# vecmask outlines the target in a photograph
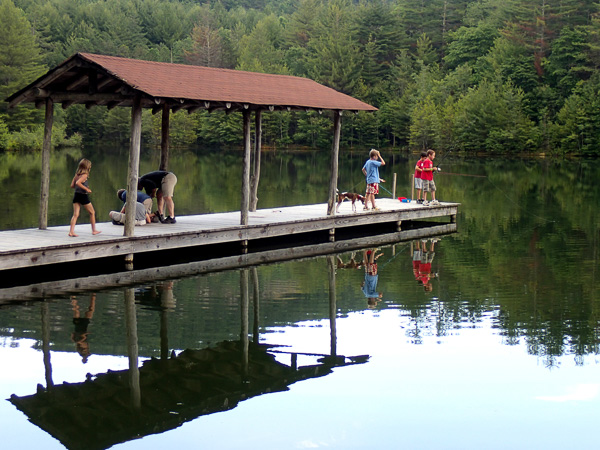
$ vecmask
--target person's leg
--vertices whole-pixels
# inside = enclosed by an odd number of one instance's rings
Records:
[[[164,216],[164,200],[163,196],[162,191],[158,190],[156,195],[157,201],[157,208],[160,216]]]
[[[115,211],[111,211],[109,214],[109,217],[114,221],[120,224],[124,224],[125,222],[125,213],[123,213]]]
[[[172,197],[164,197],[164,201],[168,212],[168,214],[171,218],[175,218],[174,209],[174,203]]]
[[[92,205],[92,203],[87,203],[89,204],[83,205],[83,206],[89,214],[90,216],[90,221],[93,235],[96,235],[102,232],[96,229],[95,211]]]
[[[72,237],[76,237],[78,236],[75,232],[75,225],[79,216],[81,205],[78,203],[73,203],[73,215],[70,224],[70,230],[68,235]]]

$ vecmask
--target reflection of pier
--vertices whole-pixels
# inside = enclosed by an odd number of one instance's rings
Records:
[[[215,244],[246,243],[257,243],[264,239],[289,237],[288,247],[293,247],[296,236],[308,233],[322,233],[334,240],[335,230],[348,229],[389,223],[399,230],[402,222],[441,217],[447,217],[453,222],[459,206],[455,203],[442,203],[438,206],[425,207],[410,203],[402,203],[396,200],[382,198],[377,200],[381,211],[364,213],[351,213],[349,204],[342,207],[342,213],[335,215],[327,215],[327,205],[308,205],[260,210],[249,214],[248,225],[239,225],[239,212],[198,215],[194,216],[179,216],[177,225],[149,224],[136,230],[136,236],[122,236],[123,228],[107,223],[97,224],[102,234],[93,236],[82,231],[76,239],[68,237],[68,226],[51,227],[45,230],[32,229],[0,231],[0,270],[38,267],[48,265],[157,251],[180,249]],[[343,210],[347,205],[348,211]]]
[[[333,256],[328,256],[330,329],[330,353],[325,355],[293,352],[280,347],[259,343],[259,298],[258,279],[255,268],[240,270],[240,340],[221,342],[212,347],[196,350],[189,349],[169,355],[167,337],[167,309],[161,309],[161,358],[147,360],[138,368],[137,325],[134,288],[127,288],[124,293],[129,369],[96,375],[81,383],[55,384],[52,379],[51,348],[49,340],[49,316],[46,302],[42,308],[42,345],[46,384],[45,388],[38,384],[37,394],[20,397],[12,395],[10,401],[28,417],[30,421],[56,438],[69,449],[104,449],[122,442],[170,430],[201,416],[233,409],[239,402],[263,394],[287,390],[290,385],[298,381],[330,374],[333,368],[368,362],[368,355],[348,357],[337,354],[336,317],[335,260]],[[253,340],[250,340],[250,304],[254,309]],[[311,359],[308,364],[299,364],[301,360]],[[252,303],[250,299],[250,283],[252,283]]]
[[[363,248],[393,244],[399,242],[456,232],[456,223],[448,223],[379,235],[318,244],[249,253],[241,255],[213,258],[208,260],[177,264],[89,277],[74,278],[0,289],[0,304],[7,302],[40,299],[86,290],[99,290],[132,285],[164,279],[183,277],[223,270],[234,269],[256,265],[272,263],[356,250]]]
[[[110,372],[98,375],[94,380],[76,384],[62,384],[29,396],[11,398],[11,402],[29,417],[32,422],[58,439],[69,449],[103,449],[124,441],[169,430],[198,417],[235,408],[239,402],[262,394],[287,390],[289,385],[301,380],[327,375],[333,367],[363,362],[367,359],[322,358],[322,363],[296,367],[278,362],[265,346],[250,343],[247,352],[247,372],[243,367],[243,341],[220,342],[216,347],[200,350],[185,350],[176,357],[165,360],[147,360],[139,370],[138,407],[132,406],[135,401],[129,386],[130,380],[129,371]]]

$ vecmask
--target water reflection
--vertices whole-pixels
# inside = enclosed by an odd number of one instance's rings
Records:
[[[149,288],[128,287],[123,291],[124,305],[125,337],[129,369],[89,375],[85,382],[56,384],[52,381],[51,345],[48,332],[50,316],[47,307],[42,307],[42,344],[47,386],[38,385],[36,394],[23,396],[11,395],[10,402],[27,415],[30,421],[56,438],[69,449],[104,449],[121,442],[172,429],[200,416],[235,408],[240,402],[259,395],[287,390],[290,384],[331,373],[333,368],[366,363],[369,355],[342,356],[337,354],[336,319],[336,257],[330,254],[327,259],[329,287],[330,350],[328,354],[291,352],[277,345],[259,343],[260,291],[256,267],[239,270],[239,302],[240,318],[239,339],[222,341],[208,347],[168,353],[168,312],[174,310],[176,304],[173,292],[176,281],[172,280],[157,282]],[[136,297],[142,306],[149,307],[160,315],[160,358],[146,360],[139,367],[138,322],[136,311]],[[89,295],[88,310],[82,311],[78,296],[71,296],[74,330],[71,337],[85,364],[89,356],[89,326],[96,307],[96,292]],[[253,337],[250,341],[250,277],[252,282]],[[312,358],[311,364],[299,364],[299,356]]]
[[[90,354],[90,348],[88,340],[89,331],[87,331],[95,310],[96,294],[92,293],[89,301],[89,305],[82,318],[80,307],[76,296],[71,296],[71,303],[73,314],[74,331],[71,335],[71,339],[75,344],[77,352],[81,355],[83,364],[86,363]]]
[[[490,409],[495,427],[508,428],[518,419],[539,438],[548,426],[590,429],[598,403],[598,298],[565,287],[566,296],[548,294],[551,283],[535,294],[520,274],[530,261],[529,279],[540,276],[543,261],[524,252],[502,271],[491,271],[464,234],[431,232],[414,229],[373,240],[341,242],[290,250],[277,250],[85,278],[61,280],[0,290],[0,362],[11,369],[0,376],[3,398],[12,397],[0,409],[9,430],[19,440],[6,448],[51,447],[54,435],[68,448],[103,448],[123,441],[122,447],[161,448],[180,441],[185,448],[196,447],[198,435],[207,440],[206,448],[293,448],[326,442],[331,446],[347,437],[337,448],[394,448],[400,431],[412,447],[439,448],[462,441],[466,420],[482,438],[465,448],[487,448],[490,434],[506,448],[513,442],[527,442],[528,435],[506,438],[490,432]],[[73,299],[81,319],[94,309],[86,330],[91,353],[84,365],[71,337],[75,329]],[[371,309],[361,285],[367,276],[376,276],[377,305]],[[431,426],[442,427],[443,439],[427,433]],[[581,434],[571,433],[580,448],[586,448]],[[492,275],[485,284],[481,277],[488,271]]]

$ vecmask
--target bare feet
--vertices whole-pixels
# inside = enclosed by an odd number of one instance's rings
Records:
[[[101,231],[96,230],[91,232],[93,233],[91,234],[96,235],[101,233]]]
[[[69,233],[68,236],[71,237],[78,237],[78,235],[73,233]]]

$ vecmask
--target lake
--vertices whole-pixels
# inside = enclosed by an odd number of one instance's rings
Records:
[[[440,153],[436,160],[443,169],[436,179],[439,199],[460,203],[456,233],[379,245],[376,236],[369,247],[346,253],[193,275],[194,260],[181,265],[181,276],[148,278],[132,286],[107,285],[92,292],[69,287],[46,298],[0,303],[0,410],[4,448],[159,448],[256,449],[339,448],[416,449],[597,448],[596,418],[600,412],[600,217],[598,210],[600,160],[522,158],[457,157]],[[179,176],[174,198],[177,215],[239,210],[242,153],[234,151],[172,151],[170,169]],[[98,220],[108,221],[108,211],[121,205],[115,194],[126,178],[127,148],[121,149],[54,152],[52,156],[49,225],[66,225],[72,214],[70,180],[82,155],[93,161],[90,184]],[[258,206],[264,208],[326,201],[328,185],[328,151],[265,151]],[[36,227],[39,190],[39,155],[1,154],[0,183],[5,196],[0,229]],[[398,176],[397,195],[410,197],[410,178],[417,156],[384,151],[383,186],[390,191],[393,172]],[[362,168],[368,149],[341,152],[339,186],[341,191],[363,191]],[[372,255],[377,259],[376,298],[365,296],[365,282],[369,282],[363,262]],[[145,149],[140,174],[158,167],[158,151]],[[85,212],[78,223],[86,224]]]

